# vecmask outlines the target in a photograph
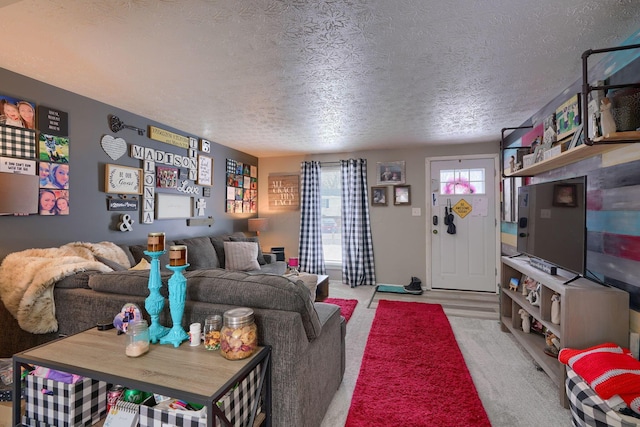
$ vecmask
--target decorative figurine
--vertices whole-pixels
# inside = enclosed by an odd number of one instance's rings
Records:
[[[531,322],[530,321],[530,317],[527,311],[521,308],[518,312],[518,314],[520,314],[522,321],[522,328],[524,333],[530,333]]]

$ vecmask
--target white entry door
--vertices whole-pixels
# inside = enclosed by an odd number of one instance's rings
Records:
[[[497,292],[497,265],[499,241],[496,199],[497,157],[472,157],[464,159],[427,159],[426,170],[431,172],[426,186],[431,192],[428,202],[430,214],[427,230],[430,230],[430,257],[427,261],[427,265],[431,264],[431,288],[440,289]],[[448,218],[454,225],[447,225]]]

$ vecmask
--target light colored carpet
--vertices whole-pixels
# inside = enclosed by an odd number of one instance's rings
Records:
[[[494,427],[534,427],[545,426],[554,427],[571,426],[570,412],[560,405],[558,396],[559,390],[545,373],[537,370],[533,362],[509,334],[501,331],[498,320],[498,295],[444,291],[429,291],[420,296],[385,293],[376,295],[369,309],[368,305],[375,287],[364,286],[351,289],[337,281],[330,281],[330,296],[340,298],[356,298],[359,302],[347,326],[346,345],[346,369],[344,378],[323,420],[322,427],[342,427],[345,423],[368,335],[379,299],[437,303],[442,304],[451,324],[457,340],[486,411]],[[416,357],[428,357],[428,355],[416,355]]]

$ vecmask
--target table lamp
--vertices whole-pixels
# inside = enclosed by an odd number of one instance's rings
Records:
[[[248,221],[248,230],[252,232],[256,232],[256,235],[259,236],[261,230],[262,231],[266,231],[268,227],[268,219],[266,218],[250,218]]]

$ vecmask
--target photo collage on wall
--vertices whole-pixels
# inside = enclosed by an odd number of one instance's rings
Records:
[[[226,213],[257,213],[257,166],[242,163],[231,159],[227,159],[226,166]]]
[[[38,210],[40,215],[69,215],[69,154],[68,117],[67,113],[38,105],[36,119],[36,105],[32,102],[0,94],[0,156],[33,160],[38,160],[38,172],[34,171],[31,175],[39,174],[39,205]]]

